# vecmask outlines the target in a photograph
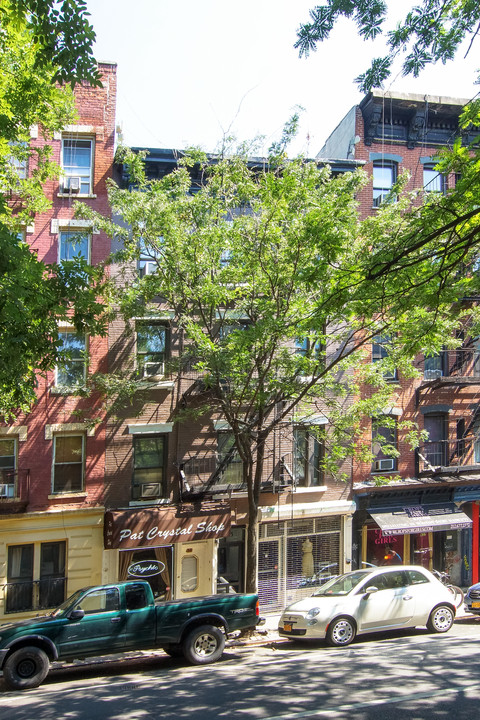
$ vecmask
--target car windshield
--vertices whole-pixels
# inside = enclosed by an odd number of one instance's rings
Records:
[[[360,570],[354,572],[348,573],[342,576],[334,578],[325,584],[312,595],[314,596],[341,596],[349,593],[371,573],[367,570]]]

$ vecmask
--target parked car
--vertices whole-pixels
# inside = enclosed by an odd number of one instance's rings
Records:
[[[480,615],[480,583],[476,583],[470,587],[464,597],[465,607],[465,611],[478,615]]]
[[[420,566],[394,566],[388,567],[368,568],[350,572],[332,579],[310,596],[288,606],[281,615],[278,631],[281,636],[297,640],[308,639],[326,639],[329,644],[335,646],[345,646],[352,642],[355,636],[367,633],[425,625],[433,632],[446,633],[453,624],[456,612],[453,595],[432,573]]]

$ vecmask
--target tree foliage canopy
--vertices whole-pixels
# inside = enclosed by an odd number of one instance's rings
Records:
[[[366,179],[362,171],[332,177],[330,170],[302,160],[254,162],[239,154],[207,161],[197,154],[164,179],[148,182],[139,157],[127,152],[124,158],[137,189],[125,191],[111,184],[110,197],[113,212],[123,220],[120,226],[96,216],[95,222],[125,246],[115,260],[130,263],[148,254],[155,272],[133,280],[121,286],[117,302],[125,317],[155,317],[160,296],[186,336],[182,360],[203,376],[204,412],[219,412],[232,429],[237,449],[243,461],[252,518],[256,517],[263,467],[271,433],[299,413],[304,417],[321,414],[329,418],[325,467],[333,472],[340,458],[353,451],[363,416],[374,414],[391,403],[392,384],[385,381],[385,370],[394,367],[412,375],[412,360],[419,351],[434,352],[451,338],[462,314],[454,304],[480,290],[477,272],[457,273],[458,269],[475,265],[480,235],[480,212],[468,198],[462,208],[446,196],[413,210],[410,196],[381,206],[375,216],[360,222],[355,195]],[[388,334],[392,339],[389,358],[374,367],[365,361],[365,352],[375,336]],[[188,165],[200,163],[204,182],[191,194]],[[255,538],[249,535],[249,584],[255,583]],[[346,400],[358,394],[358,382],[371,383],[371,396],[353,404]],[[86,207],[82,216],[94,218]],[[404,178],[393,191],[399,194]]]
[[[480,30],[480,4],[475,0],[424,0],[410,10],[394,29],[386,30],[388,4],[383,0],[327,0],[326,4],[317,6],[310,11],[310,22],[301,25],[295,45],[302,57],[317,49],[317,44],[327,39],[337,20],[342,16],[353,19],[357,26],[359,35],[366,40],[375,38],[384,33],[386,37],[388,51],[385,56],[373,59],[370,68],[355,79],[361,91],[366,92],[381,85],[390,76],[393,62],[398,58],[402,58],[402,74],[417,77],[427,64],[450,61],[464,41],[470,41],[467,53]]]

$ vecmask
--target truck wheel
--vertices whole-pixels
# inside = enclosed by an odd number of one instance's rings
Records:
[[[162,648],[165,653],[172,657],[183,657],[183,650],[181,645],[177,644],[173,644],[171,645],[167,645]]]
[[[38,687],[48,674],[49,668],[49,660],[45,652],[39,648],[34,646],[27,646],[17,650],[7,657],[3,667],[3,674],[4,680],[8,688],[17,690]]]
[[[183,644],[183,650],[185,658],[191,663],[201,665],[216,662],[221,656],[225,646],[225,637],[222,631],[217,627],[209,625],[203,625],[196,628],[188,634]]]

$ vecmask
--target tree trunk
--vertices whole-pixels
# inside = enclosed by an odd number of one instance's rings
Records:
[[[245,468],[248,491],[248,520],[246,554],[246,592],[251,593],[256,593],[258,589],[258,584],[257,580],[258,572],[258,538],[259,520],[258,516],[261,482],[264,464],[265,446],[265,436],[261,434],[258,440],[256,451],[255,464],[252,457]]]

